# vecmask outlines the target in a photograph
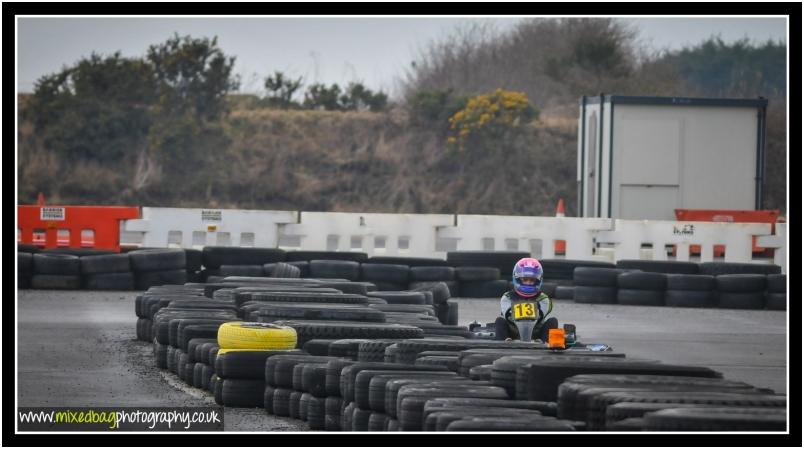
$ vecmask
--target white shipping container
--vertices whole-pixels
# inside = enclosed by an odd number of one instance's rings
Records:
[[[674,209],[728,209],[747,210],[762,209],[763,170],[766,99],[724,99],[601,95],[593,97],[582,97],[580,106],[578,151],[578,216],[609,218],[675,220]]]

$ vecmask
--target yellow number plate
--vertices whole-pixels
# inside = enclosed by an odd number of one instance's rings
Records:
[[[536,307],[534,303],[518,303],[513,305],[514,316],[515,320],[526,319],[536,319]]]

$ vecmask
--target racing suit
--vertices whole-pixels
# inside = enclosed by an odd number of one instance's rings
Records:
[[[507,338],[518,339],[520,338],[518,330],[513,320],[513,316],[512,309],[513,305],[519,302],[531,302],[536,303],[537,313],[537,318],[533,332],[532,339],[540,339],[546,342],[549,329],[558,328],[558,323],[555,317],[545,320],[552,310],[552,300],[544,293],[540,292],[538,296],[528,298],[520,296],[514,290],[504,293],[500,300],[501,314],[495,321],[495,338],[498,340],[504,340]]]

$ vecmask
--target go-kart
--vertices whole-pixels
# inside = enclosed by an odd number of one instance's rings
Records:
[[[560,351],[589,351],[596,352],[613,350],[608,345],[597,343],[588,344],[579,342],[575,325],[567,323],[560,329],[550,329],[547,343],[549,350]],[[535,302],[519,302],[512,305],[512,317],[520,336],[521,341],[529,342],[534,341],[532,337],[537,320],[538,309]],[[494,340],[496,336],[494,323],[488,323],[483,327],[480,322],[475,321],[469,324],[469,330],[474,334],[472,338]]]

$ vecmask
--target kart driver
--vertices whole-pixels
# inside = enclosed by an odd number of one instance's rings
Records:
[[[495,339],[509,341],[520,338],[518,330],[514,322],[512,308],[516,303],[523,302],[536,303],[536,313],[537,317],[533,332],[532,339],[540,339],[546,343],[549,330],[558,328],[558,320],[554,317],[545,320],[552,310],[552,300],[544,293],[540,291],[543,275],[543,270],[539,261],[533,258],[522,258],[514,265],[512,279],[514,288],[503,295],[500,300],[501,314],[495,321]]]

